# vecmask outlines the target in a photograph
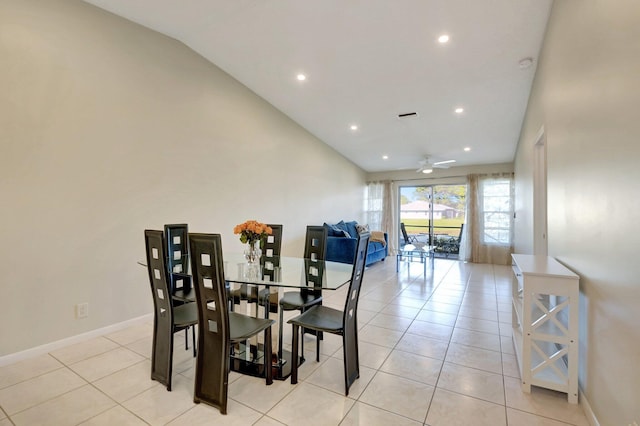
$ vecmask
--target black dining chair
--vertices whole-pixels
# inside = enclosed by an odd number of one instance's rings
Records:
[[[145,241],[148,272],[154,304],[154,320],[151,367],[151,378],[158,381],[166,386],[168,391],[171,391],[174,341],[174,333],[192,327],[192,332],[194,343],[194,356],[196,355],[195,342],[195,325],[198,321],[196,304],[192,303],[186,303],[175,307],[168,283],[166,274],[165,248],[163,232],[159,230],[145,230]]]
[[[283,229],[283,225],[279,224],[267,224],[272,230],[272,234],[267,237],[261,248],[262,253],[260,259],[260,263],[263,279],[273,281],[276,279],[276,272],[280,265],[280,260]],[[269,311],[277,313],[277,293],[271,294],[269,288],[264,288],[258,293],[257,286],[253,286],[242,284],[237,288],[230,291],[230,298],[233,300],[231,306],[238,304],[244,299],[249,303],[255,303],[259,301],[259,306],[265,306],[265,318],[269,317]],[[259,311],[256,307],[256,317]]]
[[[191,302],[195,301],[195,295],[191,288],[191,281],[188,272],[188,251],[189,247],[188,242],[188,224],[165,224],[164,228],[167,251],[167,266],[170,286],[172,293],[174,299],[182,301]]]
[[[194,399],[195,403],[203,402],[218,408],[223,415],[227,413],[228,378],[230,367],[231,345],[246,341],[250,338],[264,332],[264,341],[262,355],[264,375],[268,386],[272,383],[272,359],[271,328],[273,320],[252,317],[229,311],[227,291],[224,276],[221,238],[219,234],[189,234],[192,276],[196,297],[199,324],[198,331],[198,349],[196,364]],[[258,350],[256,358],[261,357]]]
[[[260,260],[263,280],[275,282],[279,279],[278,271],[280,267],[280,261],[282,241],[283,226],[279,224],[269,224],[272,230],[272,235],[269,235],[265,241]],[[259,295],[259,305],[264,307],[265,311],[265,318],[269,318],[269,313],[277,313],[278,309],[278,292],[272,293],[269,287],[260,290]]]
[[[357,321],[357,308],[365,266],[369,239],[369,233],[359,234],[354,265],[345,304],[343,311],[321,305],[313,306],[300,315],[288,321],[293,326],[291,383],[296,385],[298,378],[298,371],[299,363],[298,352],[300,336],[300,329],[307,329],[334,334],[342,336],[343,344],[343,353],[345,388],[345,395],[348,395],[350,387],[359,376],[358,330]],[[320,360],[320,340],[318,340],[316,350],[316,362]],[[304,360],[304,351],[300,354]]]
[[[191,282],[191,278],[188,274],[188,224],[164,224],[164,233],[166,248],[166,256],[167,275],[171,293],[174,300],[174,307],[185,303],[195,302],[195,294],[192,290]],[[188,328],[185,332],[185,349],[188,349]],[[194,348],[194,357],[195,355],[195,346]]]
[[[283,315],[284,311],[300,310],[302,313],[309,308],[322,302],[322,294],[321,287],[313,280],[309,280],[309,277],[315,275],[308,269],[314,267],[315,262],[319,263],[325,260],[326,254],[327,228],[323,226],[307,226],[305,240],[304,258],[311,260],[311,264],[305,262],[305,275],[309,288],[304,288],[297,291],[285,292],[278,302],[279,308],[278,360],[282,360],[282,346]],[[314,332],[318,340],[322,338],[322,334]]]

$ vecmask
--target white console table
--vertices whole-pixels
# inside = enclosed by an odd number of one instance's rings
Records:
[[[578,403],[578,333],[579,277],[551,257],[543,256],[512,254],[514,276],[512,288],[512,313],[513,341],[519,366],[523,392],[530,393],[532,385],[567,393],[569,403]]]

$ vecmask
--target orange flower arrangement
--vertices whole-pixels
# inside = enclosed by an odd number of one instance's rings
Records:
[[[252,248],[258,240],[262,242],[267,239],[267,236],[272,234],[272,228],[263,223],[258,222],[254,220],[249,220],[234,227],[234,234],[240,234],[240,241],[243,243],[248,243]]]

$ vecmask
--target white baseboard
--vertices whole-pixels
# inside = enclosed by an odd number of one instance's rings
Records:
[[[50,343],[0,357],[0,367],[48,353],[57,349],[74,344],[79,343],[97,337],[115,332],[136,324],[146,322],[153,319],[153,314],[148,314],[142,316],[94,330]]]
[[[590,404],[589,404],[588,400],[582,391],[582,389],[579,389],[579,400],[585,414],[585,416],[591,426],[600,426],[600,424],[591,408]]]

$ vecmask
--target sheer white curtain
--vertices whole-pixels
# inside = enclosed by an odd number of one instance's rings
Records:
[[[365,204],[364,208],[365,214],[365,219],[369,225],[369,230],[380,230],[389,234],[389,244],[393,242],[391,232],[393,228],[393,210],[392,183],[389,181],[381,182],[368,182],[365,193]]]
[[[465,260],[476,263],[511,264],[510,255],[513,250],[513,205],[514,195],[513,172],[504,174],[482,175],[469,175],[468,179],[466,232],[462,242],[462,254]]]

